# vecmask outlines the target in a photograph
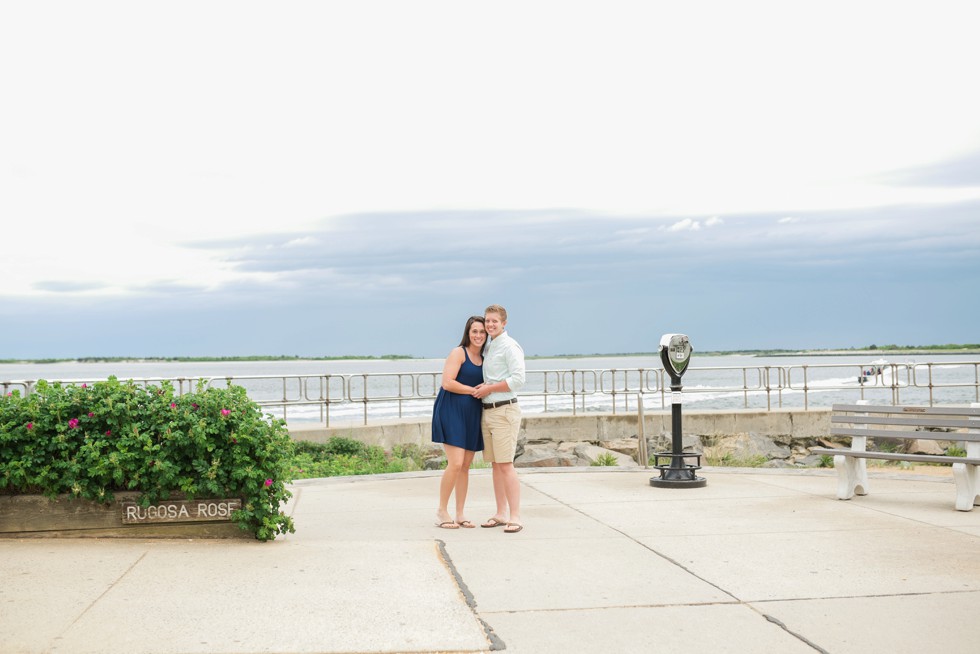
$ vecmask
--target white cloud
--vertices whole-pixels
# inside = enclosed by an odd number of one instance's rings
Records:
[[[282,248],[298,247],[303,246],[312,245],[317,243],[317,239],[307,236],[303,237],[292,239],[283,244]]]
[[[793,224],[801,222],[800,218],[796,217],[785,217],[776,221],[780,224]]]
[[[697,231],[701,229],[700,222],[689,218],[685,218],[666,227],[666,231],[672,232],[689,231]]]

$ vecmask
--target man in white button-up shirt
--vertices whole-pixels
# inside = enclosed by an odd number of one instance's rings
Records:
[[[513,463],[521,424],[521,413],[517,403],[516,393],[525,383],[525,362],[522,347],[505,332],[507,311],[500,305],[490,305],[485,312],[485,327],[491,341],[484,355],[483,369],[484,383],[475,388],[472,394],[483,402],[482,426],[484,445],[483,458],[492,463],[492,476],[497,513],[480,526],[489,527],[505,526],[504,533],[517,533],[523,529],[520,514],[520,483]]]

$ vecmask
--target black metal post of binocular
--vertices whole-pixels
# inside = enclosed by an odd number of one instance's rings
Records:
[[[692,349],[687,336],[682,334],[667,334],[662,337],[660,345],[660,354],[665,370],[670,376],[671,384],[672,452],[654,453],[654,467],[660,471],[660,477],[650,478],[650,485],[655,487],[678,488],[698,488],[706,486],[706,479],[695,474],[701,467],[700,463],[701,455],[696,453],[684,453],[682,431],[682,386],[681,379],[688,366]],[[694,458],[695,464],[686,463]]]

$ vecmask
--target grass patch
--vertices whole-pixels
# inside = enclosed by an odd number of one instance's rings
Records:
[[[608,452],[599,455],[591,464],[591,466],[614,467],[618,466],[618,461],[614,455]]]
[[[748,467],[752,468],[761,467],[769,460],[765,455],[755,455],[743,458],[736,458],[732,453],[728,453],[721,457],[713,456],[705,457],[706,465],[721,467]]]
[[[966,457],[967,453],[965,449],[954,445],[950,445],[947,449],[945,453],[948,456],[962,457]]]

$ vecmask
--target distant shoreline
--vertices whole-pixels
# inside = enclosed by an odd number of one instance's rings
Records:
[[[414,360],[436,358],[393,354],[380,356],[362,355],[328,356],[301,356],[267,355],[211,357],[94,357],[27,359],[0,359],[0,364],[112,363],[211,362],[305,361],[359,361]],[[875,348],[795,350],[742,350],[697,352],[697,356],[802,357],[829,356],[865,356],[882,358],[897,355],[947,355],[980,354],[980,344],[963,345],[896,347],[891,346]],[[656,352],[634,352],[630,353],[612,353],[529,355],[527,359],[565,359],[631,357],[655,357],[660,355]]]
[[[270,361],[325,361],[370,360],[378,361],[395,360],[409,360],[427,358],[404,355],[384,355],[380,356],[358,355],[311,357],[303,356],[268,355],[256,355],[252,356],[234,356],[212,357],[203,356],[173,357],[160,356],[136,357],[127,356],[111,357],[46,358],[42,359],[0,359],[0,364],[39,364],[72,363],[138,363],[149,362],[153,363],[180,362],[247,362]]]

